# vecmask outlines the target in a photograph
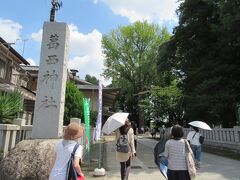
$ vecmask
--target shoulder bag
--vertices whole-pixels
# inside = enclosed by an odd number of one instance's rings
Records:
[[[191,178],[191,179],[195,178],[196,174],[196,169],[194,160],[194,156],[191,149],[189,148],[191,148],[188,143],[187,140],[183,140],[185,141],[185,154],[186,158],[187,166],[188,171]]]
[[[80,145],[77,143],[74,147],[72,152],[71,155],[71,156],[68,162],[66,176],[65,180],[84,180],[84,176],[82,176],[78,175],[76,171],[73,166],[74,158],[75,153],[77,149]]]

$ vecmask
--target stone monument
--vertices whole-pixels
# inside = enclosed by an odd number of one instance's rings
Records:
[[[43,33],[41,49],[40,64],[39,68],[36,98],[34,113],[33,123],[32,138],[56,138],[62,136],[63,128],[64,105],[65,99],[65,93],[67,74],[67,61],[69,41],[69,31],[68,27],[66,23],[55,22],[54,18],[56,7],[59,7],[58,2],[53,0],[52,3],[53,6],[51,12],[50,18],[50,22],[45,22],[43,28]]]

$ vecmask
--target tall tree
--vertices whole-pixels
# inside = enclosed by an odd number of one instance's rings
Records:
[[[173,37],[169,42],[160,48],[165,54],[159,57],[159,69],[168,68],[175,71],[183,81],[184,102],[186,109],[187,116],[190,120],[197,119],[203,120],[215,124],[221,124],[225,127],[233,126],[236,120],[234,111],[239,98],[239,90],[240,86],[239,79],[239,70],[240,66],[239,55],[239,42],[240,36],[237,32],[239,25],[239,12],[240,8],[238,0],[229,1],[217,0],[212,0],[208,1],[202,0],[185,0],[180,6],[178,11],[179,15],[179,25],[175,28]]]
[[[102,41],[105,57],[104,63],[106,68],[104,72],[105,77],[112,78],[113,86],[117,86],[122,88],[120,93],[122,96],[121,101],[127,111],[131,111],[135,118],[137,117],[139,112],[138,103],[139,105],[138,93],[148,89],[150,85],[158,83],[158,78],[157,73],[156,62],[157,50],[160,45],[170,39],[170,35],[166,29],[167,28],[160,28],[159,26],[145,22],[137,22],[133,24],[126,26],[121,26],[117,29],[111,31],[108,35],[104,35]],[[143,121],[140,115],[139,122],[139,126],[144,126]]]

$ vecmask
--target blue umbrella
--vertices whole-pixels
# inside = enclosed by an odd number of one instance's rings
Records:
[[[166,157],[162,156],[158,159],[160,159],[159,163],[159,167],[160,171],[165,178],[168,179],[167,175],[168,165],[168,161]]]
[[[168,139],[161,139],[156,145],[154,149],[154,158],[155,162],[163,176],[167,179],[168,179],[167,174],[168,166],[168,162],[167,158],[163,156],[163,153],[165,148],[165,144],[167,140]]]

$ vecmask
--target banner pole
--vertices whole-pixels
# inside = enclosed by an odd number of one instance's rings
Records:
[[[99,80],[98,93],[98,115],[96,125],[94,136],[94,141],[98,142],[99,153],[98,160],[98,169],[97,167],[94,171],[94,175],[97,176],[104,176],[105,174],[105,169],[100,167],[102,166],[103,155],[103,138],[101,130],[102,126],[102,85],[101,80]]]

